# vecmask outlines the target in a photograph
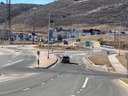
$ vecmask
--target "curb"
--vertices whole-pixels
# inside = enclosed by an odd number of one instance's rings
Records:
[[[59,60],[59,57],[57,56],[56,55],[57,59],[54,63],[53,63],[46,67],[36,67],[34,68],[41,69],[47,69],[51,67],[56,64]]]
[[[58,57],[56,55],[57,59],[54,63],[53,63],[50,65],[44,68],[47,69],[51,67],[57,63],[58,61]]]
[[[128,84],[123,81],[119,79],[118,80],[118,81],[127,87],[128,87]]]
[[[86,62],[88,62],[94,66],[95,67],[97,67],[101,65],[96,65],[87,57],[84,58],[88,61]],[[106,64],[104,69],[108,72],[109,72],[107,67]]]
[[[96,65],[87,57],[84,58],[88,61],[88,62],[94,66],[98,66]]]

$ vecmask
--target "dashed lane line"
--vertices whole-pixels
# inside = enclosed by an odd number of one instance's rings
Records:
[[[42,83],[40,84],[42,85],[47,84],[44,82]]]
[[[24,89],[23,90],[23,91],[27,91],[31,88],[26,88]]]
[[[88,76],[85,80],[84,84],[83,84],[82,88],[85,88],[87,85],[89,79]]]

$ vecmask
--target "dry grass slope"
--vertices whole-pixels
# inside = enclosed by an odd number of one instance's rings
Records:
[[[81,24],[80,28],[83,27],[83,28],[87,28],[88,27],[82,25],[86,25],[95,26],[109,25],[114,25],[119,26],[120,24],[123,26],[128,26],[128,21],[127,23],[128,15],[128,9],[127,11],[128,1],[126,0],[80,0],[76,1],[72,0],[57,0],[59,1],[55,1],[52,3],[44,5],[26,5],[20,4],[16,5],[12,5],[12,23],[14,26],[14,28],[16,24],[19,24],[19,26],[23,26],[24,22],[24,12],[27,11],[27,16],[26,18],[28,21],[26,25],[28,26],[26,27],[31,27],[27,30],[31,30],[31,28],[33,25],[35,23],[36,29],[40,31],[44,31],[46,32],[48,30],[39,30],[43,27],[47,27],[48,25],[48,15],[49,9],[51,12],[51,19],[53,19],[55,27],[56,26],[64,26],[77,25],[79,26]],[[35,6],[37,7],[36,14],[36,22],[33,20],[35,12],[32,8]],[[4,14],[0,16],[0,23],[4,22]],[[0,12],[1,14],[5,12],[3,11],[2,10],[3,6],[0,6]],[[64,15],[66,16],[64,19],[62,15]],[[107,30],[107,27],[106,28]]]

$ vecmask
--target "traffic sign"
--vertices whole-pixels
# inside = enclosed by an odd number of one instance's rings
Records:
[[[40,55],[40,51],[37,51],[37,55],[39,56]]]
[[[85,44],[86,47],[90,47],[91,46],[91,42],[90,41],[86,41]]]
[[[77,39],[76,42],[80,42],[81,40],[82,39]]]

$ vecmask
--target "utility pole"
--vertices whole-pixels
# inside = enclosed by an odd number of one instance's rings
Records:
[[[5,23],[6,27],[5,28],[6,34],[5,37],[7,34],[7,38],[9,41],[10,44],[11,42],[11,0],[6,0],[5,8],[6,14],[5,19]]]
[[[8,18],[9,26],[9,30],[11,33],[11,0],[7,1],[9,2],[8,7]]]

